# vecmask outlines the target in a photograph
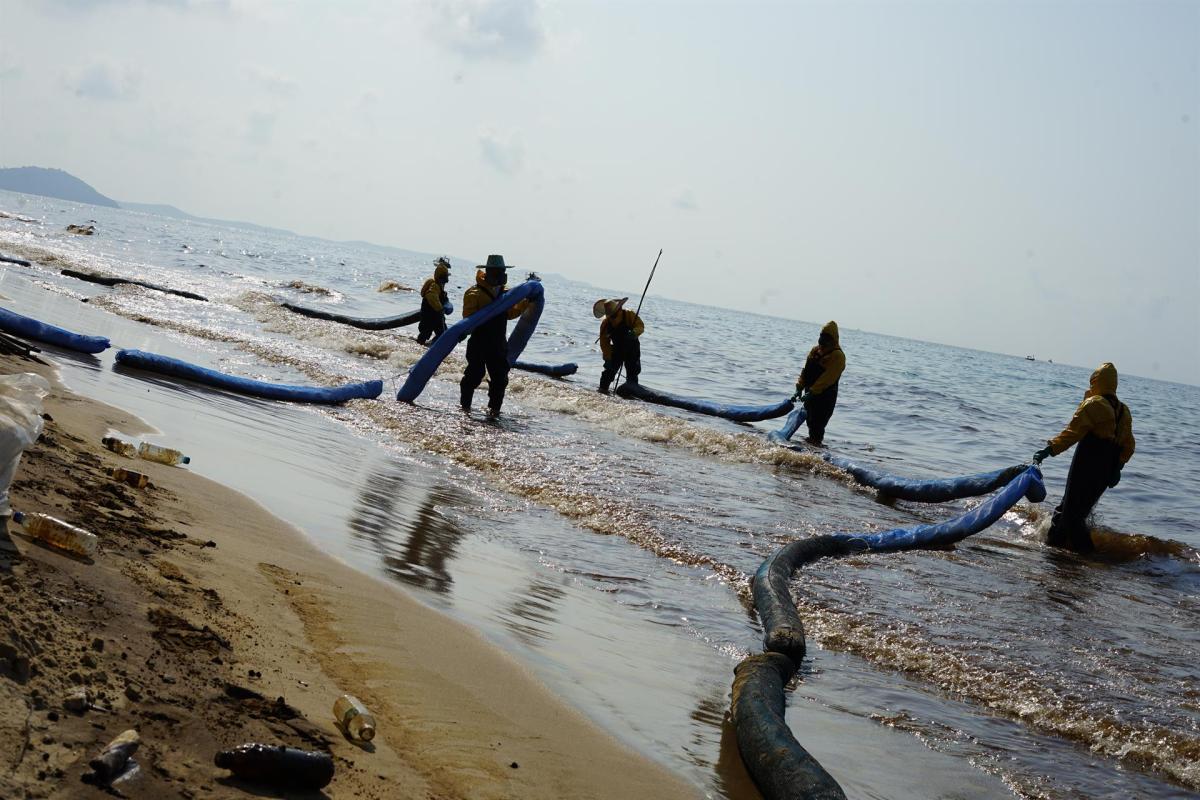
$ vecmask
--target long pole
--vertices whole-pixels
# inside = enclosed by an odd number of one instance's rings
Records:
[[[655,274],[657,266],[661,257],[663,251],[661,248],[657,256],[638,304],[635,315],[640,315],[640,311],[649,287]],[[614,386],[619,387],[624,364],[621,364],[616,375],[614,382]]]

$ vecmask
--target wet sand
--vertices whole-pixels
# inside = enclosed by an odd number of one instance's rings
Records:
[[[555,697],[518,663],[474,632],[388,585],[323,554],[299,532],[248,498],[185,469],[126,459],[101,448],[98,439],[111,429],[134,433],[146,426],[119,409],[79,397],[58,386],[46,402],[47,422],[42,439],[26,453],[11,492],[14,508],[51,513],[96,531],[102,543],[95,562],[85,562],[12,535],[24,557],[1,577],[0,694],[0,793],[7,797],[100,796],[80,781],[88,760],[121,731],[135,727],[142,736],[139,775],[117,786],[128,797],[243,797],[248,789],[211,764],[215,751],[253,740],[331,751],[338,769],[327,797],[692,797],[699,792],[672,773],[621,745]],[[345,739],[329,713],[334,699],[347,690],[362,698],[379,719],[379,736],[365,749]],[[104,471],[116,465],[148,473],[152,485],[140,490],[113,484]],[[93,709],[79,713],[65,710],[63,700],[77,685],[89,689]],[[48,368],[4,356],[0,372],[37,371],[54,380]]]

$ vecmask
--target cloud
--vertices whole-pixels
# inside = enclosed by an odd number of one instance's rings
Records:
[[[276,123],[278,118],[276,112],[254,111],[248,116],[246,138],[251,144],[264,146],[269,144],[273,136]]]
[[[163,7],[181,11],[199,10],[228,11],[232,6],[231,0],[54,0],[54,2],[42,4],[46,7],[58,6],[73,11],[83,10],[88,11],[118,5]]]
[[[518,134],[514,133],[507,136],[502,136],[493,131],[486,131],[479,136],[482,159],[491,167],[504,174],[511,175],[520,171],[524,162],[524,147]]]
[[[693,211],[698,209],[698,205],[695,198],[694,194],[691,189],[684,189],[671,201],[675,208],[686,211]]]
[[[17,79],[21,77],[23,73],[22,67],[12,62],[6,54],[0,53],[0,80],[9,79]]]
[[[369,87],[362,90],[357,99],[357,105],[360,109],[367,110],[371,109],[377,106],[381,99],[381,95],[379,91]]]
[[[278,97],[290,97],[294,95],[298,88],[297,82],[291,78],[259,65],[251,65],[246,68],[246,73],[250,79],[271,94]]]
[[[431,31],[435,39],[449,49],[469,58],[514,61],[522,61],[533,57],[546,46],[547,34],[542,18],[542,6],[540,0],[431,0]]]
[[[120,66],[103,62],[99,62],[83,69],[79,73],[66,77],[66,87],[77,96],[109,101],[131,100],[137,96],[141,81],[141,72],[130,66]]]

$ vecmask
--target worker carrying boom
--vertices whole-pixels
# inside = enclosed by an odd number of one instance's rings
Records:
[[[797,379],[795,397],[804,405],[809,433],[806,442],[818,446],[822,445],[826,427],[832,415],[837,402],[839,380],[845,369],[846,363],[845,355],[840,347],[838,327],[836,321],[830,321],[821,329],[817,344],[809,353],[802,371]]]
[[[1084,399],[1063,431],[1034,455],[1033,461],[1039,464],[1047,457],[1055,456],[1076,445],[1062,500],[1054,512],[1047,538],[1048,545],[1088,553],[1094,546],[1087,524],[1087,517],[1106,490],[1116,486],[1120,480],[1122,468],[1134,455],[1135,443],[1129,409],[1117,398],[1118,374],[1114,364],[1105,361],[1093,372]]]
[[[486,370],[489,381],[489,397],[488,412],[491,417],[499,415],[507,387],[509,370],[507,332],[507,321],[519,317],[529,305],[528,300],[522,300],[507,311],[480,325],[470,334],[466,351],[466,366],[460,385],[460,404],[464,411],[470,412],[474,392],[481,383]],[[506,266],[502,255],[489,255],[486,265],[477,270],[476,284],[466,290],[463,300],[463,317],[469,317],[499,299],[506,290]]]

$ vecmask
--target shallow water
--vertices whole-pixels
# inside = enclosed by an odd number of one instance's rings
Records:
[[[252,401],[109,370],[110,359],[62,358],[70,385],[136,412],[195,457],[195,470],[243,489],[347,561],[410,587],[423,599],[470,622],[532,664],[548,683],[612,731],[695,780],[714,796],[745,796],[749,790],[723,724],[733,664],[759,647],[760,632],[746,602],[746,578],[777,543],[818,532],[876,530],[947,518],[977,500],[938,507],[882,504],[810,455],[772,447],[761,433],[780,424],[739,425],[597,396],[592,390],[600,368],[590,304],[603,292],[546,274],[547,310],[528,351],[530,360],[580,362],[581,375],[567,382],[514,373],[504,421],[492,427],[455,413],[459,360],[452,358],[413,409],[386,399],[394,378],[421,354],[409,330],[372,334],[280,311],[273,297],[366,316],[398,313],[417,305],[414,294],[376,294],[384,278],[419,286],[430,259],[415,254],[194,223],[0,193],[0,209],[47,220],[38,226],[0,218],[0,253],[57,254],[65,263],[7,269],[0,280],[5,306],[67,327],[253,377],[323,383],[385,376],[385,399],[324,411]],[[1086,560],[1046,550],[1036,533],[1047,509],[1020,508],[955,550],[851,558],[804,568],[795,589],[816,647],[787,712],[794,731],[854,797],[1185,797],[1200,787],[1200,703],[1193,664],[1200,640],[1197,493],[1200,487],[1200,389],[1124,376],[1120,394],[1133,412],[1139,453],[1098,509],[1112,557]],[[944,477],[1022,462],[1066,421],[1086,386],[1088,370],[867,334],[842,327],[849,365],[827,442],[835,451],[901,474]],[[645,384],[726,401],[767,403],[786,395],[817,326],[650,298],[646,303]],[[62,265],[109,271],[206,293],[207,305],[132,288],[106,289],[56,275]],[[1045,464],[1051,503],[1060,496],[1066,457]],[[61,227],[96,218],[99,237],[74,237]],[[457,261],[452,287],[473,275]]]

